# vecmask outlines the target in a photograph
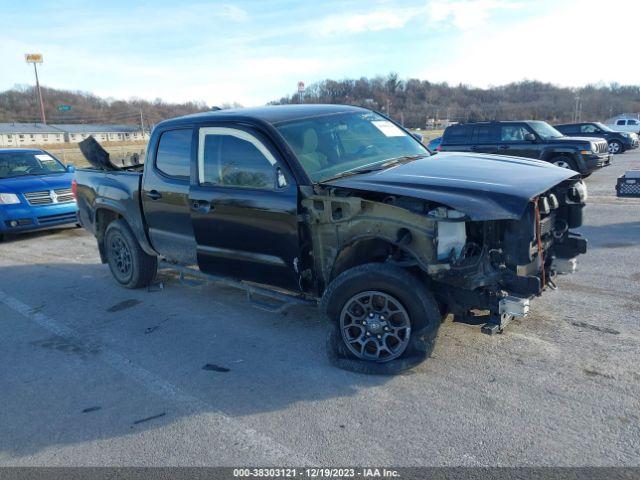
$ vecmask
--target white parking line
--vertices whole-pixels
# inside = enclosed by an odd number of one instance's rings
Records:
[[[100,344],[100,359],[112,368],[146,388],[149,392],[171,401],[187,411],[194,413],[206,413],[207,417],[215,424],[217,433],[226,438],[232,438],[241,442],[238,448],[243,448],[253,453],[260,452],[275,464],[307,466],[314,465],[310,461],[269,437],[250,428],[233,418],[215,411],[215,407],[183,391],[178,387],[163,379],[148,370],[133,363],[126,357]],[[0,302],[9,308],[54,334],[84,345],[88,344],[74,330],[37,311],[32,307],[0,290]]]

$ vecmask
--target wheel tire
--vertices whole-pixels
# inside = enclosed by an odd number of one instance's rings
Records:
[[[579,171],[577,165],[573,159],[569,157],[565,156],[558,156],[551,159],[551,163],[559,167],[564,168],[570,169],[575,171]]]
[[[157,272],[157,257],[149,255],[143,251],[130,228],[124,220],[118,219],[109,224],[105,233],[105,247],[107,262],[116,281],[126,288],[134,289],[148,286],[153,280]]]
[[[0,234],[0,243],[2,243],[3,242],[5,238],[4,234]]]
[[[321,311],[330,321],[334,329],[331,337],[330,354],[340,367],[364,373],[395,374],[412,367],[421,362],[429,356],[435,344],[435,340],[442,316],[437,303],[421,281],[402,268],[388,264],[370,263],[349,269],[333,280],[326,290],[321,301]],[[355,352],[352,344],[350,345],[344,332],[344,315],[353,315],[345,310],[359,295],[366,296],[370,293],[386,295],[389,300],[385,304],[385,308],[394,303],[399,307],[390,314],[386,322],[393,332],[387,334],[381,333],[382,340],[371,338],[362,345],[362,353]],[[363,351],[373,342],[375,347],[380,352],[379,344],[389,348],[389,341],[393,339],[394,322],[403,317],[403,311],[410,328],[401,344],[395,343],[396,350],[393,355],[375,358]],[[371,326],[371,321],[366,328],[361,324],[352,326],[359,329],[363,337]],[[373,321],[374,325],[379,326],[378,320],[384,317],[376,317]],[[369,303],[373,309],[374,296]],[[368,313],[364,313],[364,320],[368,319]]]
[[[615,154],[619,154],[624,152],[624,148],[621,142],[620,142],[616,140],[613,140],[609,143],[608,147],[609,153]]]

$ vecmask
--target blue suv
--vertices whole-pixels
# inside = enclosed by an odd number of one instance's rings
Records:
[[[0,242],[5,234],[47,229],[56,226],[77,223],[77,207],[72,186],[74,166],[65,166],[57,159],[45,151],[37,149],[1,149],[0,154]]]

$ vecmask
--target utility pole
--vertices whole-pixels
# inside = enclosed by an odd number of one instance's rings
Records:
[[[140,120],[142,136],[142,137],[144,141],[145,136],[143,116],[142,112],[142,108],[140,105]]]
[[[575,98],[576,103],[575,106],[574,118],[574,122],[580,122],[581,118],[581,101],[580,94],[577,94]]]
[[[36,88],[38,96],[40,110],[42,123],[46,125],[46,120],[44,107],[42,93],[40,88],[38,75],[37,68],[37,63],[43,63],[43,54],[25,54],[25,59],[27,63],[33,63],[35,75],[36,83]]]

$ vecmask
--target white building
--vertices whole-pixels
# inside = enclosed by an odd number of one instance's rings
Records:
[[[131,125],[110,125],[106,124],[102,125],[96,124],[55,124],[54,127],[64,132],[66,142],[77,143],[92,135],[98,142],[139,141],[148,139],[148,134],[142,132],[139,126]]]
[[[37,144],[41,145],[55,143],[61,143],[65,141],[64,136],[64,132],[50,125],[17,123],[0,123],[0,147],[18,147]]]
[[[140,126],[130,125],[106,125],[84,124],[55,124],[45,125],[37,123],[0,123],[0,146],[5,148],[62,143],[77,143],[90,136],[94,137],[98,142],[142,141],[149,139],[149,134],[141,131]]]

